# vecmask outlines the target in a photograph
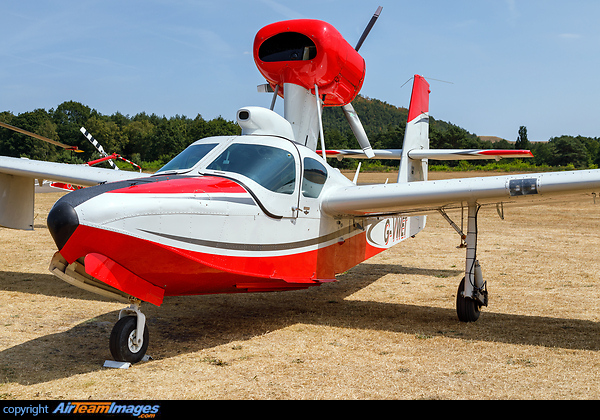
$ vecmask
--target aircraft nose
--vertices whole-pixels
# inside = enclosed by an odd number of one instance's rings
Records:
[[[68,202],[59,200],[53,207],[49,213],[47,220],[47,225],[52,236],[59,250],[62,249],[78,226],[79,224],[79,219],[73,206]]]

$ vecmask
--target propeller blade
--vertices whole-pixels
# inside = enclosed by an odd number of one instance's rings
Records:
[[[350,125],[353,132],[358,141],[360,146],[365,154],[369,158],[373,158],[375,155],[373,151],[363,126],[358,116],[351,103],[349,103],[342,107],[347,120]]]
[[[364,41],[370,32],[375,23],[379,17],[383,7],[379,6],[369,23],[363,32],[355,48],[356,51],[358,51],[362,45]]]
[[[368,158],[373,158],[375,155],[373,151],[363,126],[358,116],[351,103],[350,103],[342,107],[342,108],[348,122],[363,151]],[[356,51],[358,51],[379,17],[382,10],[382,6],[379,6],[361,36],[355,48]]]

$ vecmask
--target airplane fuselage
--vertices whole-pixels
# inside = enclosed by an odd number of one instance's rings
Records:
[[[48,224],[62,256],[69,263],[83,261],[88,274],[137,298],[160,304],[163,296],[301,289],[335,280],[335,276],[406,238],[408,218],[398,217],[349,218],[326,214],[321,209],[321,200],[329,190],[353,184],[347,178],[306,147],[278,136],[241,136],[208,138],[196,142],[155,175],[146,178],[100,185],[73,192],[60,199],[49,214]]]

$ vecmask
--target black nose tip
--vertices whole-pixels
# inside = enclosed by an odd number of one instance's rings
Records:
[[[47,220],[47,225],[52,236],[59,250],[63,248],[79,224],[79,220],[76,212],[72,205],[68,202],[59,200],[53,207],[49,213]]]

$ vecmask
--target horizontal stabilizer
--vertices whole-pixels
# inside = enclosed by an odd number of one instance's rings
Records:
[[[408,152],[408,157],[412,159],[454,160],[473,160],[511,158],[532,158],[533,154],[528,150],[520,150],[472,149],[415,149]],[[339,150],[325,150],[326,157],[341,159],[346,158],[361,159],[365,159],[369,158],[361,149],[341,149]],[[377,149],[373,151],[375,159],[379,159],[400,160],[402,156],[402,149]],[[320,150],[316,153],[321,154]]]
[[[462,149],[430,149],[426,150],[412,150],[408,152],[408,157],[412,159],[454,160],[469,160],[490,159],[494,159],[498,160],[502,158],[532,158],[533,154],[528,150],[509,150],[479,149],[464,150]]]

